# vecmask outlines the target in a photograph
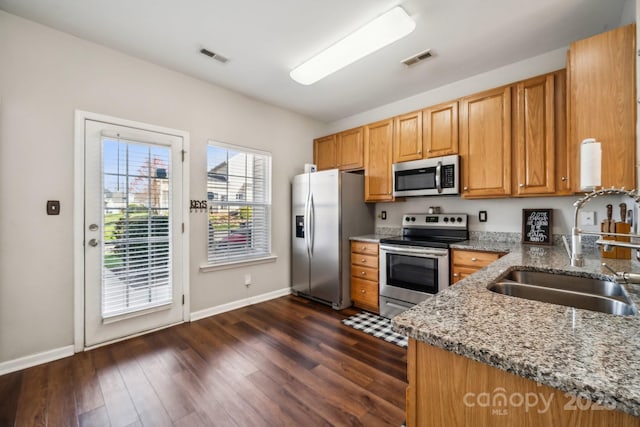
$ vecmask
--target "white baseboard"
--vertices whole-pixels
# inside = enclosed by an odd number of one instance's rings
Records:
[[[285,288],[259,295],[239,300],[213,307],[191,313],[190,320],[194,321],[229,311],[280,297],[291,294],[291,287]]]
[[[0,362],[0,375],[6,374],[31,367],[41,364],[53,361],[74,355],[74,348],[73,344],[68,346],[62,347],[35,354],[30,355],[3,362]]]

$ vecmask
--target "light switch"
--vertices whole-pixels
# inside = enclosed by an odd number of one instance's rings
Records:
[[[580,225],[585,226],[591,226],[596,224],[595,221],[595,211],[581,211],[579,214]]]

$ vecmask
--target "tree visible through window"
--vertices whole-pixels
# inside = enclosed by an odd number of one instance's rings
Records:
[[[207,156],[208,231],[208,264],[215,264],[262,257],[270,255],[271,247],[271,155],[267,153],[215,142],[209,142]]]

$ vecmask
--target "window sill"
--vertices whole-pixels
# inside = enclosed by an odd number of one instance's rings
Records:
[[[277,255],[272,254],[264,257],[258,258],[227,262],[213,265],[207,264],[200,266],[199,271],[203,273],[227,269],[230,269],[238,267],[245,266],[268,263],[274,262],[278,259]]]

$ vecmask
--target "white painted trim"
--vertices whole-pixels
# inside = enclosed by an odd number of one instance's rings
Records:
[[[84,277],[85,273],[84,264],[84,186],[85,164],[84,142],[85,128],[84,129],[85,119],[89,114],[82,111],[75,110],[74,156],[74,178],[73,237],[74,286],[74,348],[75,352],[81,352],[84,348]]]
[[[43,352],[30,355],[7,361],[0,363],[0,376],[13,372],[60,359],[74,355],[74,345],[69,345],[59,348],[50,350]]]
[[[234,261],[218,264],[204,264],[200,266],[199,271],[204,273],[209,272],[220,270],[235,268],[237,267],[275,262],[278,258],[276,254],[271,254],[271,255],[259,258],[249,259]]]
[[[191,321],[194,321],[208,317],[240,308],[277,298],[291,294],[291,288],[287,287],[278,290],[255,296],[235,301],[217,306],[191,313]]]
[[[85,121],[90,120],[134,128],[176,136],[182,138],[185,155],[185,160],[182,165],[182,180],[183,184],[182,193],[182,221],[186,227],[181,240],[183,258],[182,256],[181,271],[184,298],[183,313],[183,321],[188,322],[190,318],[189,255],[189,206],[187,202],[189,198],[189,179],[190,173],[188,157],[190,145],[190,136],[188,132],[135,121],[79,110],[75,110],[74,149],[74,187],[73,220],[73,237],[74,247],[73,251],[74,271],[74,343],[73,348],[76,353],[85,350],[85,336],[84,313],[85,309],[84,280],[85,273],[84,260],[84,200],[85,152]]]

